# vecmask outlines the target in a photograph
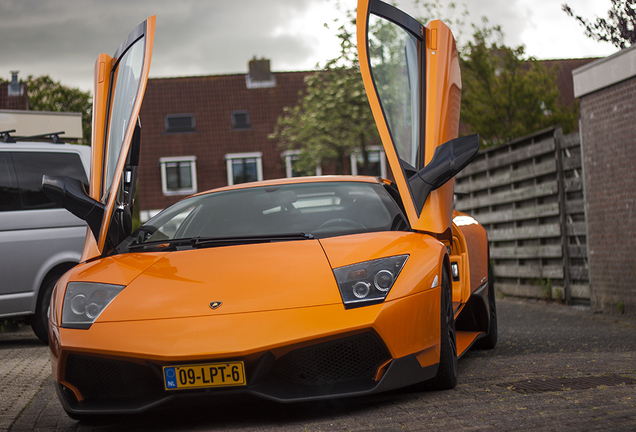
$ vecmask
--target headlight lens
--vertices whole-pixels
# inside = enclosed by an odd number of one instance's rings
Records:
[[[398,256],[390,257],[373,260],[337,268],[333,270],[341,295],[344,304],[347,309],[357,307],[381,303],[385,299],[407,260],[409,255],[400,255]]]
[[[69,328],[88,329],[99,316],[102,312],[123,289],[125,286],[98,283],[76,282],[69,282],[65,292],[62,314],[62,327]]]

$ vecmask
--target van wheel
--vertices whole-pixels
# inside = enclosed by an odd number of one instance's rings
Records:
[[[61,275],[59,274],[54,274],[46,277],[42,285],[38,298],[35,314],[30,321],[31,326],[35,334],[42,343],[48,345],[49,341],[48,336],[48,311],[53,289],[57,281]]]

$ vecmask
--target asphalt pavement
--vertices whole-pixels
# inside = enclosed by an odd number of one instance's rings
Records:
[[[367,397],[301,404],[277,404],[261,400],[244,398],[211,404],[207,401],[191,401],[142,415],[110,417],[96,422],[79,423],[67,417],[56,397],[51,376],[48,349],[39,343],[28,327],[0,335],[0,431],[134,431],[221,430],[267,431],[283,430],[306,431],[494,430],[581,431],[598,430],[636,431],[636,318],[594,314],[586,307],[571,307],[528,300],[504,299],[498,301],[499,343],[492,351],[470,351],[460,360],[458,386],[452,390],[431,393],[409,388]]]

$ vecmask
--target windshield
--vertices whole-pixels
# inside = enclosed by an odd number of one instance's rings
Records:
[[[193,247],[202,244],[201,239],[243,239],[247,243],[271,237],[273,242],[286,239],[319,238],[356,233],[408,229],[405,219],[393,200],[380,184],[353,182],[322,182],[239,189],[190,197],[168,208],[144,224],[117,248],[118,253],[126,252],[131,249],[144,249],[143,245],[165,247],[174,240],[193,240],[182,242],[173,242],[172,246]]]

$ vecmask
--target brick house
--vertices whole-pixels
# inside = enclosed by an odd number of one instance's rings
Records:
[[[591,299],[595,311],[636,314],[636,290],[633,276],[636,265],[636,46],[632,46],[613,55],[573,70],[574,93],[580,100],[580,126],[588,235],[588,247]]]
[[[297,152],[281,150],[277,143],[267,138],[274,130],[278,118],[283,112],[284,107],[296,105],[305,86],[304,78],[313,72],[270,72],[270,60],[251,60],[248,74],[149,79],[140,115],[142,129],[138,203],[142,222],[160,210],[190,194],[218,187],[250,181],[294,176],[293,162]],[[377,175],[386,175],[386,165],[382,151],[375,149],[368,157],[377,164]],[[348,171],[355,173],[357,168],[355,161]],[[332,174],[330,167],[324,167],[324,174]],[[322,174],[322,168],[318,167],[317,174]]]
[[[276,142],[268,139],[285,107],[296,105],[305,86],[303,79],[314,71],[271,73],[269,60],[254,60],[249,61],[249,73],[242,74],[153,79],[149,80],[141,110],[142,136],[138,202],[142,222],[160,210],[193,193],[240,182],[295,176],[293,165],[295,153],[282,151]],[[570,70],[593,59],[543,60],[548,68],[557,67],[557,82],[561,91],[561,104],[574,104]],[[374,146],[367,155],[374,175],[391,177],[382,149]],[[345,168],[346,173],[358,173],[359,155],[354,154]],[[333,174],[332,167],[318,167],[317,174]]]
[[[563,106],[570,106],[575,103],[574,90],[572,76],[572,71],[594,61],[600,59],[596,57],[592,58],[561,59],[541,60],[538,61],[549,70],[555,72],[556,78],[556,83],[559,90],[559,104]]]

